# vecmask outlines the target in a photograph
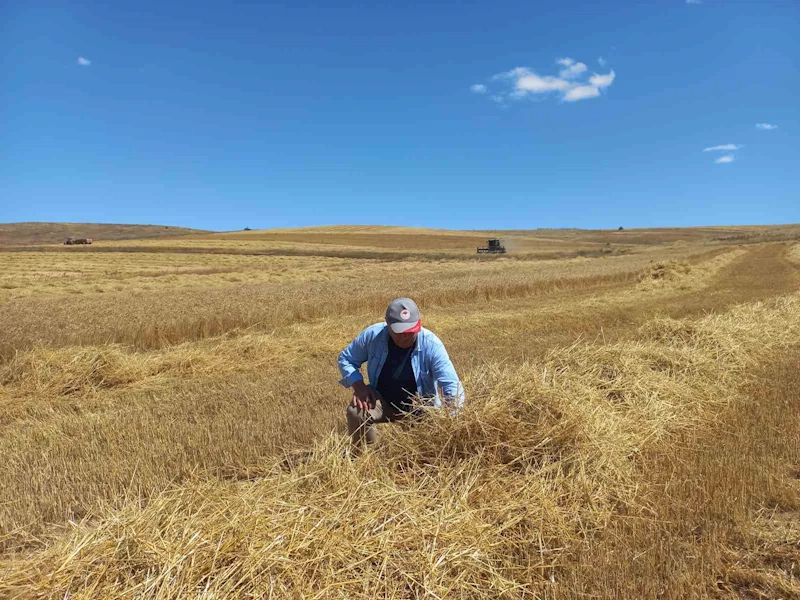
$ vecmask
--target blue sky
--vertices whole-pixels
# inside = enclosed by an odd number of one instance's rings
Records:
[[[219,230],[352,223],[464,228],[617,227],[800,222],[800,3],[793,0],[656,0],[649,2],[281,2],[99,2],[6,0],[0,4],[0,151],[0,221],[71,221],[173,224]]]

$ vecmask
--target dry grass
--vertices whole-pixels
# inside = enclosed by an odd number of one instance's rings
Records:
[[[191,234],[208,233],[202,230],[165,226],[75,223],[58,223],[25,222],[17,223],[0,224],[0,246],[15,245],[48,244],[61,244],[68,237],[82,237],[93,238],[99,241],[108,240],[121,240],[159,238],[169,238]]]
[[[230,232],[203,237],[207,239],[224,238],[245,240],[270,239],[283,239],[298,242],[317,240],[324,244],[338,238],[346,245],[352,245],[350,240],[362,241],[364,237],[383,238],[375,241],[378,246],[408,248],[401,245],[403,239],[410,236],[416,239],[428,238],[422,244],[432,248],[446,248],[470,238],[470,249],[473,241],[483,244],[486,237],[498,237],[523,243],[600,244],[612,243],[653,245],[668,244],[678,242],[751,241],[757,237],[759,242],[795,239],[800,235],[800,224],[753,226],[728,226],[681,228],[655,228],[645,229],[629,228],[622,230],[545,229],[527,230],[480,230],[466,231],[380,226],[336,226]]]
[[[0,303],[5,298],[0,324],[4,331],[5,347],[0,341],[0,358],[35,344],[56,345],[123,343],[148,348],[221,334],[236,328],[255,327],[270,330],[287,323],[307,321],[335,314],[380,313],[387,297],[410,294],[430,308],[463,305],[611,285],[635,281],[654,258],[646,253],[599,259],[582,258],[518,263],[503,259],[487,262],[436,261],[421,265],[412,260],[361,263],[341,259],[165,254],[106,254],[58,255],[58,261],[37,253],[0,254],[8,274],[0,278],[14,289],[0,290]],[[674,255],[690,262],[699,262],[726,250],[680,249]],[[355,273],[359,281],[356,289],[351,280]]]
[[[163,251],[163,242],[136,242],[138,252],[122,252],[110,242],[103,251],[0,253],[0,568],[0,597],[241,597],[601,597],[706,597],[715,593],[787,594],[792,588],[791,555],[793,525],[764,511],[770,496],[789,508],[792,419],[778,417],[792,391],[789,369],[764,376],[772,384],[749,387],[754,368],[768,357],[787,362],[800,329],[796,245],[766,244],[739,248],[709,245],[708,238],[740,230],[630,232],[629,240],[657,239],[624,255],[556,260],[466,260],[467,244],[485,233],[331,228],[325,231],[247,232],[173,241],[178,251]],[[386,428],[375,451],[353,462],[347,458],[342,433],[346,392],[336,385],[335,354],[362,326],[379,319],[387,298],[406,293],[420,300],[426,323],[444,339],[469,392],[470,404],[460,416],[433,415],[410,430]],[[574,253],[596,232],[514,232],[514,236]],[[397,240],[414,240],[449,258],[432,260],[393,248]],[[753,461],[738,461],[736,432],[751,431]],[[313,255],[248,256],[239,243]],[[725,534],[699,537],[687,524]],[[737,496],[736,502],[705,500],[720,493]],[[277,240],[284,235],[309,236],[314,242]],[[373,258],[330,256],[330,249]],[[690,555],[703,556],[702,569],[685,560]],[[750,396],[764,409],[745,411]],[[206,243],[231,245],[208,254]],[[667,493],[679,481],[684,494]]]
[[[234,286],[243,282],[268,284],[312,280],[323,281],[340,277],[341,272],[351,264],[347,260],[318,257],[266,257],[219,254],[141,253],[65,253],[20,252],[16,253],[0,253],[0,301],[24,297],[64,296],[103,293],[191,289],[196,290]]]
[[[148,388],[158,387],[161,381],[184,378],[223,377],[231,373],[264,368],[283,369],[291,368],[294,362],[309,354],[307,346],[289,338],[260,335],[238,335],[225,338],[213,338],[196,344],[186,343],[151,352],[135,352],[125,346],[114,344],[99,346],[56,348],[40,348],[16,354],[12,360],[0,366],[0,383],[14,396],[60,396],[83,395],[100,390],[118,388],[135,383]]]
[[[0,413],[0,424],[7,424],[0,451],[11,458],[0,470],[5,496],[0,494],[0,520],[11,530],[40,531],[47,522],[62,521],[85,513],[98,498],[114,498],[134,477],[138,486],[149,493],[199,468],[215,473],[239,469],[276,450],[305,444],[340,424],[342,393],[335,383],[337,376],[331,358],[359,328],[375,319],[374,311],[283,325],[269,333],[231,334],[201,342],[190,342],[145,352],[117,345],[59,348],[43,347],[19,353],[2,370],[7,398]],[[689,302],[686,289],[701,291],[707,283],[705,276],[684,280],[675,288],[639,289],[566,286],[550,294],[468,302],[460,301],[457,313],[448,306],[426,308],[426,322],[448,341],[448,348],[467,378],[487,364],[512,363],[545,351],[548,345],[570,343],[590,328],[606,326],[605,336],[621,336],[621,316],[632,330],[671,297],[681,298],[682,311],[699,301],[701,307],[709,307],[706,293]],[[727,253],[694,266],[695,273],[706,275],[737,259],[738,253]],[[30,494],[30,480],[45,476],[47,493]],[[310,416],[301,427],[288,427],[298,413]],[[126,422],[125,435],[120,435],[120,419]],[[118,311],[117,318],[124,325],[126,316]],[[81,469],[75,469],[75,457],[80,457]],[[476,351],[475,339],[481,339],[480,351]]]
[[[636,509],[637,457],[715,419],[720,410],[737,400],[737,390],[764,350],[788,347],[800,332],[800,299],[794,296],[693,321],[654,321],[642,330],[639,340],[612,346],[577,345],[551,354],[544,362],[472,375],[473,402],[460,416],[432,415],[410,430],[392,432],[374,452],[354,462],[347,458],[342,439],[336,435],[320,442],[311,456],[287,469],[267,460],[240,474],[253,481],[235,482],[199,479],[159,494],[143,504],[137,495],[129,493],[118,508],[103,509],[57,536],[46,550],[6,561],[5,591],[45,597],[253,597],[272,593],[281,597],[460,597],[534,597],[556,588],[581,543],[604,529],[622,505],[629,511]]]
[[[655,447],[643,457],[637,502],[640,508],[612,521],[604,532],[581,549],[565,585],[573,596],[636,598],[800,598],[800,415],[795,406],[800,390],[800,375],[797,369],[800,347],[795,346],[787,351],[765,357],[748,384],[738,390],[742,400],[731,403],[716,416],[714,427],[698,427],[685,431],[668,446]]]
[[[313,329],[284,328],[283,333],[275,331],[270,335],[245,334],[212,338],[202,342],[172,345],[150,352],[136,352],[131,348],[118,344],[78,347],[40,347],[24,352],[17,352],[9,362],[0,365],[0,384],[16,395],[61,395],[82,394],[104,388],[116,388],[132,383],[154,384],[163,377],[202,377],[208,375],[220,376],[231,372],[261,369],[269,365],[287,368],[291,358],[335,352],[336,344],[327,343]],[[626,296],[634,296],[636,301],[641,301],[642,292],[657,290],[659,298],[663,298],[668,286],[672,284],[682,291],[702,288],[710,276],[742,255],[744,251],[732,251],[693,266],[685,262],[657,263],[638,274],[640,284],[634,294],[626,290],[608,297],[605,301],[619,301]],[[467,314],[462,313],[456,322],[434,318],[440,332],[467,326],[476,326],[487,317],[486,310],[477,311],[473,309]],[[504,319],[499,313],[490,314],[494,324]],[[552,314],[552,307],[547,307],[543,314]],[[510,316],[518,316],[520,311],[512,310]],[[579,306],[573,302],[572,311]]]
[[[705,286],[721,270],[746,254],[745,250],[735,249],[694,264],[686,260],[661,261],[653,263],[639,274],[640,288],[646,290],[663,290],[676,287],[682,290],[696,289]]]
[[[800,225],[796,224],[786,225],[750,226],[728,226],[677,228],[653,228],[645,229],[627,228],[622,231],[614,230],[547,230],[496,232],[508,235],[534,236],[542,239],[565,240],[593,243],[615,243],[639,245],[650,245],[714,242],[743,243],[758,243],[762,242],[796,240],[800,235]]]
[[[795,263],[800,264],[800,244],[794,244],[791,248],[788,253],[788,259]]]

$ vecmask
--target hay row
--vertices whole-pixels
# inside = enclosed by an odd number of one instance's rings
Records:
[[[220,378],[233,373],[256,369],[287,369],[297,362],[309,358],[308,346],[301,340],[263,334],[241,333],[176,345],[149,352],[136,352],[131,348],[116,343],[97,346],[54,348],[41,347],[28,351],[16,353],[10,361],[0,365],[0,385],[9,394],[17,397],[30,396],[76,396],[138,384],[139,389],[144,386],[152,388],[176,379]],[[318,340],[316,346],[331,354],[337,350],[335,345]]]
[[[800,242],[792,246],[789,251],[787,255],[790,261],[796,264],[800,265]]]

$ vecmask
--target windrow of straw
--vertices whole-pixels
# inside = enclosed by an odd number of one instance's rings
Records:
[[[736,390],[748,376],[749,367],[766,351],[796,342],[800,329],[800,296],[794,295],[695,320],[656,320],[645,325],[635,341],[609,345],[577,344],[550,354],[542,363],[484,370],[469,377],[470,404],[459,414],[431,413],[412,428],[387,428],[380,444],[354,460],[338,435],[322,440],[306,457],[259,465],[242,475],[243,481],[194,480],[149,499],[126,498],[118,508],[98,508],[94,515],[53,536],[46,548],[0,562],[0,595],[46,598],[375,598],[531,598],[557,593],[562,569],[573,551],[616,513],[636,504],[636,456],[657,444],[669,444],[679,430],[712,422],[721,406],[738,399]]]
[[[797,264],[800,264],[800,242],[792,246],[789,251],[787,255],[789,260]]]
[[[639,274],[639,290],[662,290],[667,287],[677,287],[682,290],[700,287],[707,284],[708,280],[721,269],[747,253],[745,249],[735,249],[701,262],[693,263],[687,260],[671,260],[655,262]]]
[[[16,353],[10,361],[0,365],[0,385],[8,392],[16,395],[53,396],[85,395],[93,392],[137,384],[152,387],[175,378],[219,377],[231,373],[259,368],[285,369],[308,353],[301,341],[264,335],[249,334],[229,335],[191,343],[185,343],[148,352],[135,352],[132,348],[117,344],[61,348],[42,347]],[[332,354],[336,346],[325,349]]]

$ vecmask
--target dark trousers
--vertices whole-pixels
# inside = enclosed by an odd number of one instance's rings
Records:
[[[419,409],[406,412],[379,398],[372,409],[361,410],[350,404],[347,408],[347,416],[348,432],[354,445],[360,446],[366,439],[366,443],[373,443],[377,438],[376,424],[400,421],[416,416],[420,413]]]

